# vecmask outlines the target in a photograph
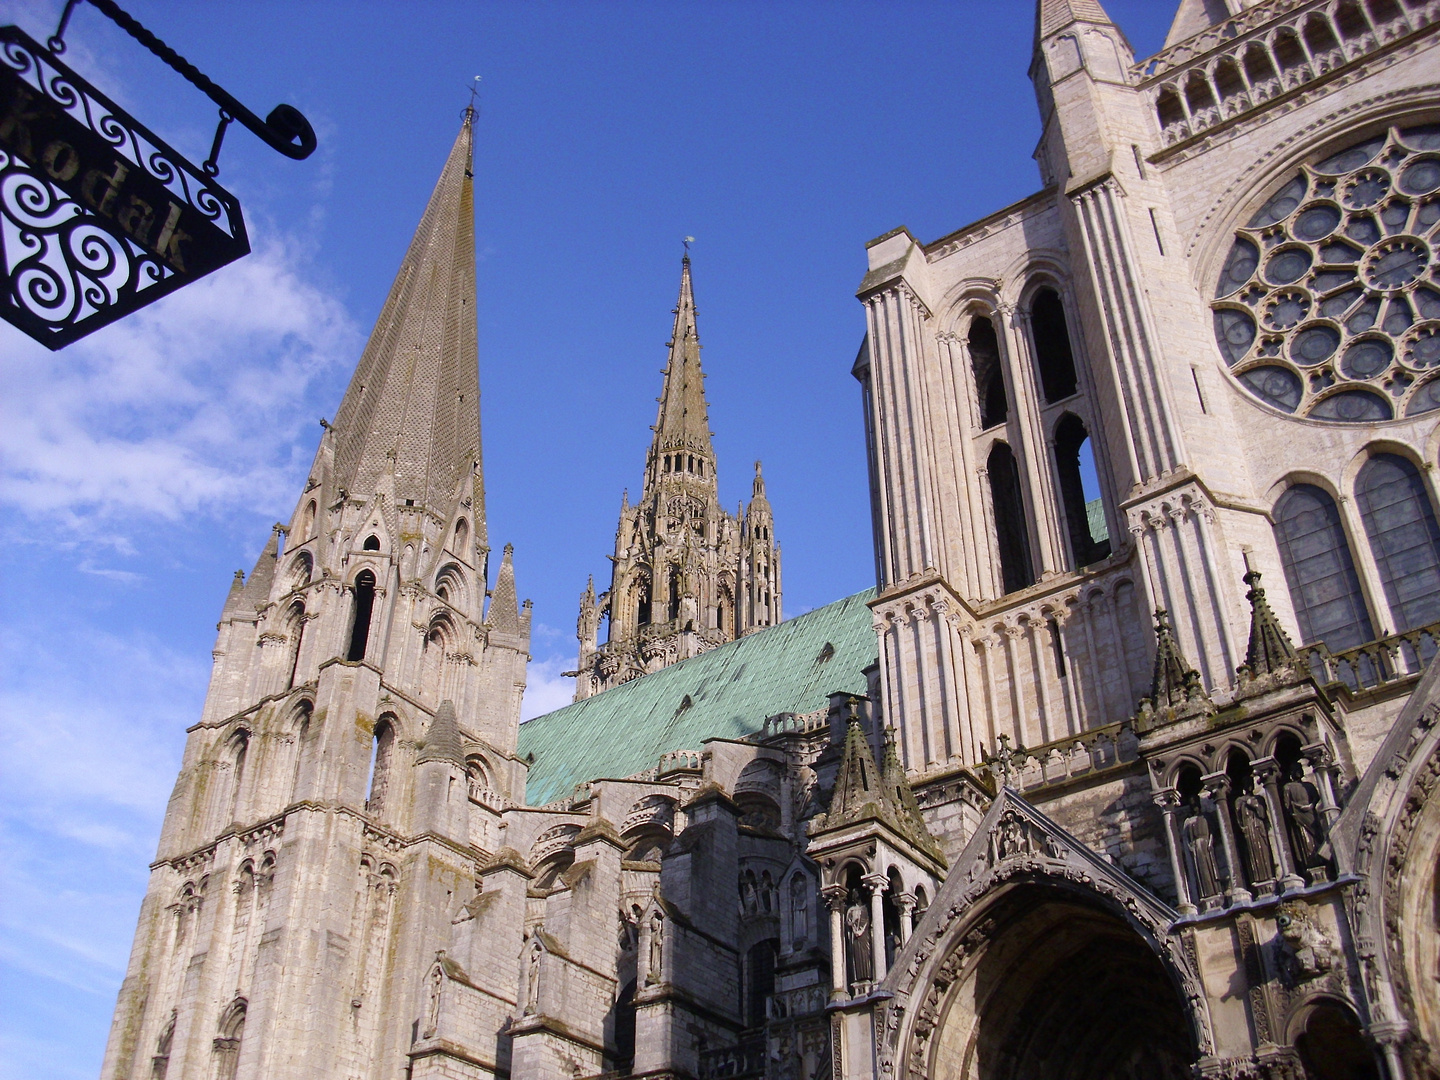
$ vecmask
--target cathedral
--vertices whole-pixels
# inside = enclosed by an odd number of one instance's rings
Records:
[[[732,516],[718,505],[688,258],[640,500],[622,507],[609,590],[581,598],[576,701],[520,725],[531,622],[509,547],[492,567],[480,439],[470,112],[291,515],[224,599],[205,710],[188,732],[104,1059],[104,1080],[579,1080],[620,1077],[684,1080],[1435,1080],[1440,1077],[1440,584],[1440,0],[1181,0],[1163,50],[1139,59],[1098,0],[1036,0],[1031,74],[1041,121],[1036,193],[934,240],[898,228],[868,243],[858,287],[864,337],[852,368],[865,418],[876,571],[874,588],[782,622],[779,551],[758,466],[752,502]]]

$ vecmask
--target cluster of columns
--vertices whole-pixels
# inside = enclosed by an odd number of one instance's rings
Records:
[[[848,978],[850,951],[847,947],[846,914],[850,904],[850,890],[843,884],[834,884],[823,887],[822,894],[830,914],[831,962],[832,982],[831,1000],[846,1000],[853,994],[860,996],[883,981],[887,973],[884,907],[884,898],[890,887],[890,880],[884,873],[869,873],[860,879],[868,894],[869,920],[869,948],[872,958],[873,978],[866,986],[858,979],[853,985]],[[893,898],[898,914],[901,947],[907,942],[913,931],[916,896],[909,892],[897,892]]]
[[[1177,910],[1184,916],[1251,901],[1255,895],[1267,896],[1303,888],[1307,883],[1302,871],[1308,872],[1313,882],[1325,881],[1327,873],[1323,866],[1300,866],[1292,846],[1288,826],[1290,814],[1281,790],[1285,779],[1283,765],[1272,756],[1254,760],[1251,765],[1266,813],[1269,854],[1275,877],[1249,881],[1241,858],[1232,815],[1233,780],[1224,772],[1213,772],[1201,777],[1202,791],[1196,800],[1197,808],[1192,814],[1183,814],[1184,803],[1177,788],[1169,787],[1156,791],[1152,798],[1164,815],[1167,847],[1178,900]],[[1321,742],[1302,748],[1317,784],[1325,840],[1341,811],[1336,798],[1338,764],[1331,749]],[[1205,856],[1195,841],[1181,837],[1188,820],[1203,817],[1208,835],[1208,820],[1216,820],[1225,868],[1213,867],[1213,884],[1207,887],[1205,871],[1196,863]]]

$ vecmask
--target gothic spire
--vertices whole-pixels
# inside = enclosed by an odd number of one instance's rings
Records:
[[[692,287],[690,258],[687,253],[682,262],[682,272],[673,330],[655,430],[654,452],[673,447],[684,447],[704,453],[708,461],[713,460],[696,319],[696,311]]]
[[[1155,614],[1155,628],[1157,639],[1157,651],[1153,670],[1150,700],[1157,708],[1181,705],[1190,698],[1203,694],[1199,673],[1190,667],[1181,650],[1169,621],[1168,612],[1162,608],[1157,608]]]
[[[1274,673],[1293,665],[1297,655],[1294,646],[1266,600],[1264,589],[1260,585],[1261,573],[1250,568],[1243,579],[1249,588],[1246,597],[1251,606],[1251,618],[1250,633],[1245,662],[1245,668],[1251,677]]]
[[[520,628],[520,616],[518,607],[513,565],[513,545],[505,544],[502,560],[486,617],[487,623],[496,630],[515,634]]]
[[[472,497],[475,527],[482,546],[486,540],[480,446],[472,173],[473,111],[469,109],[347,390],[335,420],[337,483],[353,496],[370,497],[393,468],[395,502],[427,508],[448,518],[458,494]]]

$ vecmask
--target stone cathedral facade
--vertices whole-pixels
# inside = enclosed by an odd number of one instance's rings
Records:
[[[784,622],[764,491],[736,518],[718,509],[687,263],[643,498],[623,511],[611,590],[581,602],[582,688],[572,705],[519,725],[529,627],[508,551],[491,574],[479,437],[469,116],[294,512],[225,601],[206,710],[189,733],[104,1062],[105,1080],[684,1078],[690,1080],[1433,1079],[1440,1076],[1440,532],[1440,0],[1182,0],[1163,51],[1139,59],[1097,0],[1037,0],[1032,75],[1041,121],[1038,192],[935,241],[898,229],[871,242],[859,296],[866,327],[857,361],[873,506],[876,588]],[[767,568],[768,608],[742,600],[745,559]]]
[[[591,579],[581,599],[577,628],[580,644],[575,693],[576,701],[781,621],[780,549],[773,536],[773,515],[757,460],[750,504],[731,515],[719,504],[716,457],[709,427],[689,255],[683,259],[680,289],[654,435],[646,460],[642,495],[634,507],[624,495],[617,533],[610,588],[597,597]],[[601,620],[607,622],[608,640],[598,642]]]

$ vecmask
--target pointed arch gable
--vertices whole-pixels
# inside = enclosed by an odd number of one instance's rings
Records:
[[[1121,927],[1159,963],[1190,1025],[1188,1051],[1193,1059],[1214,1051],[1213,1030],[1200,976],[1178,939],[1168,933],[1178,914],[1006,786],[992,804],[894,962],[880,988],[894,995],[883,1008],[886,1039],[878,1049],[885,1070],[895,1075],[929,1076],[934,1037],[944,1023],[952,992],[966,975],[968,959],[982,952],[997,920],[1024,890],[1039,890]]]

